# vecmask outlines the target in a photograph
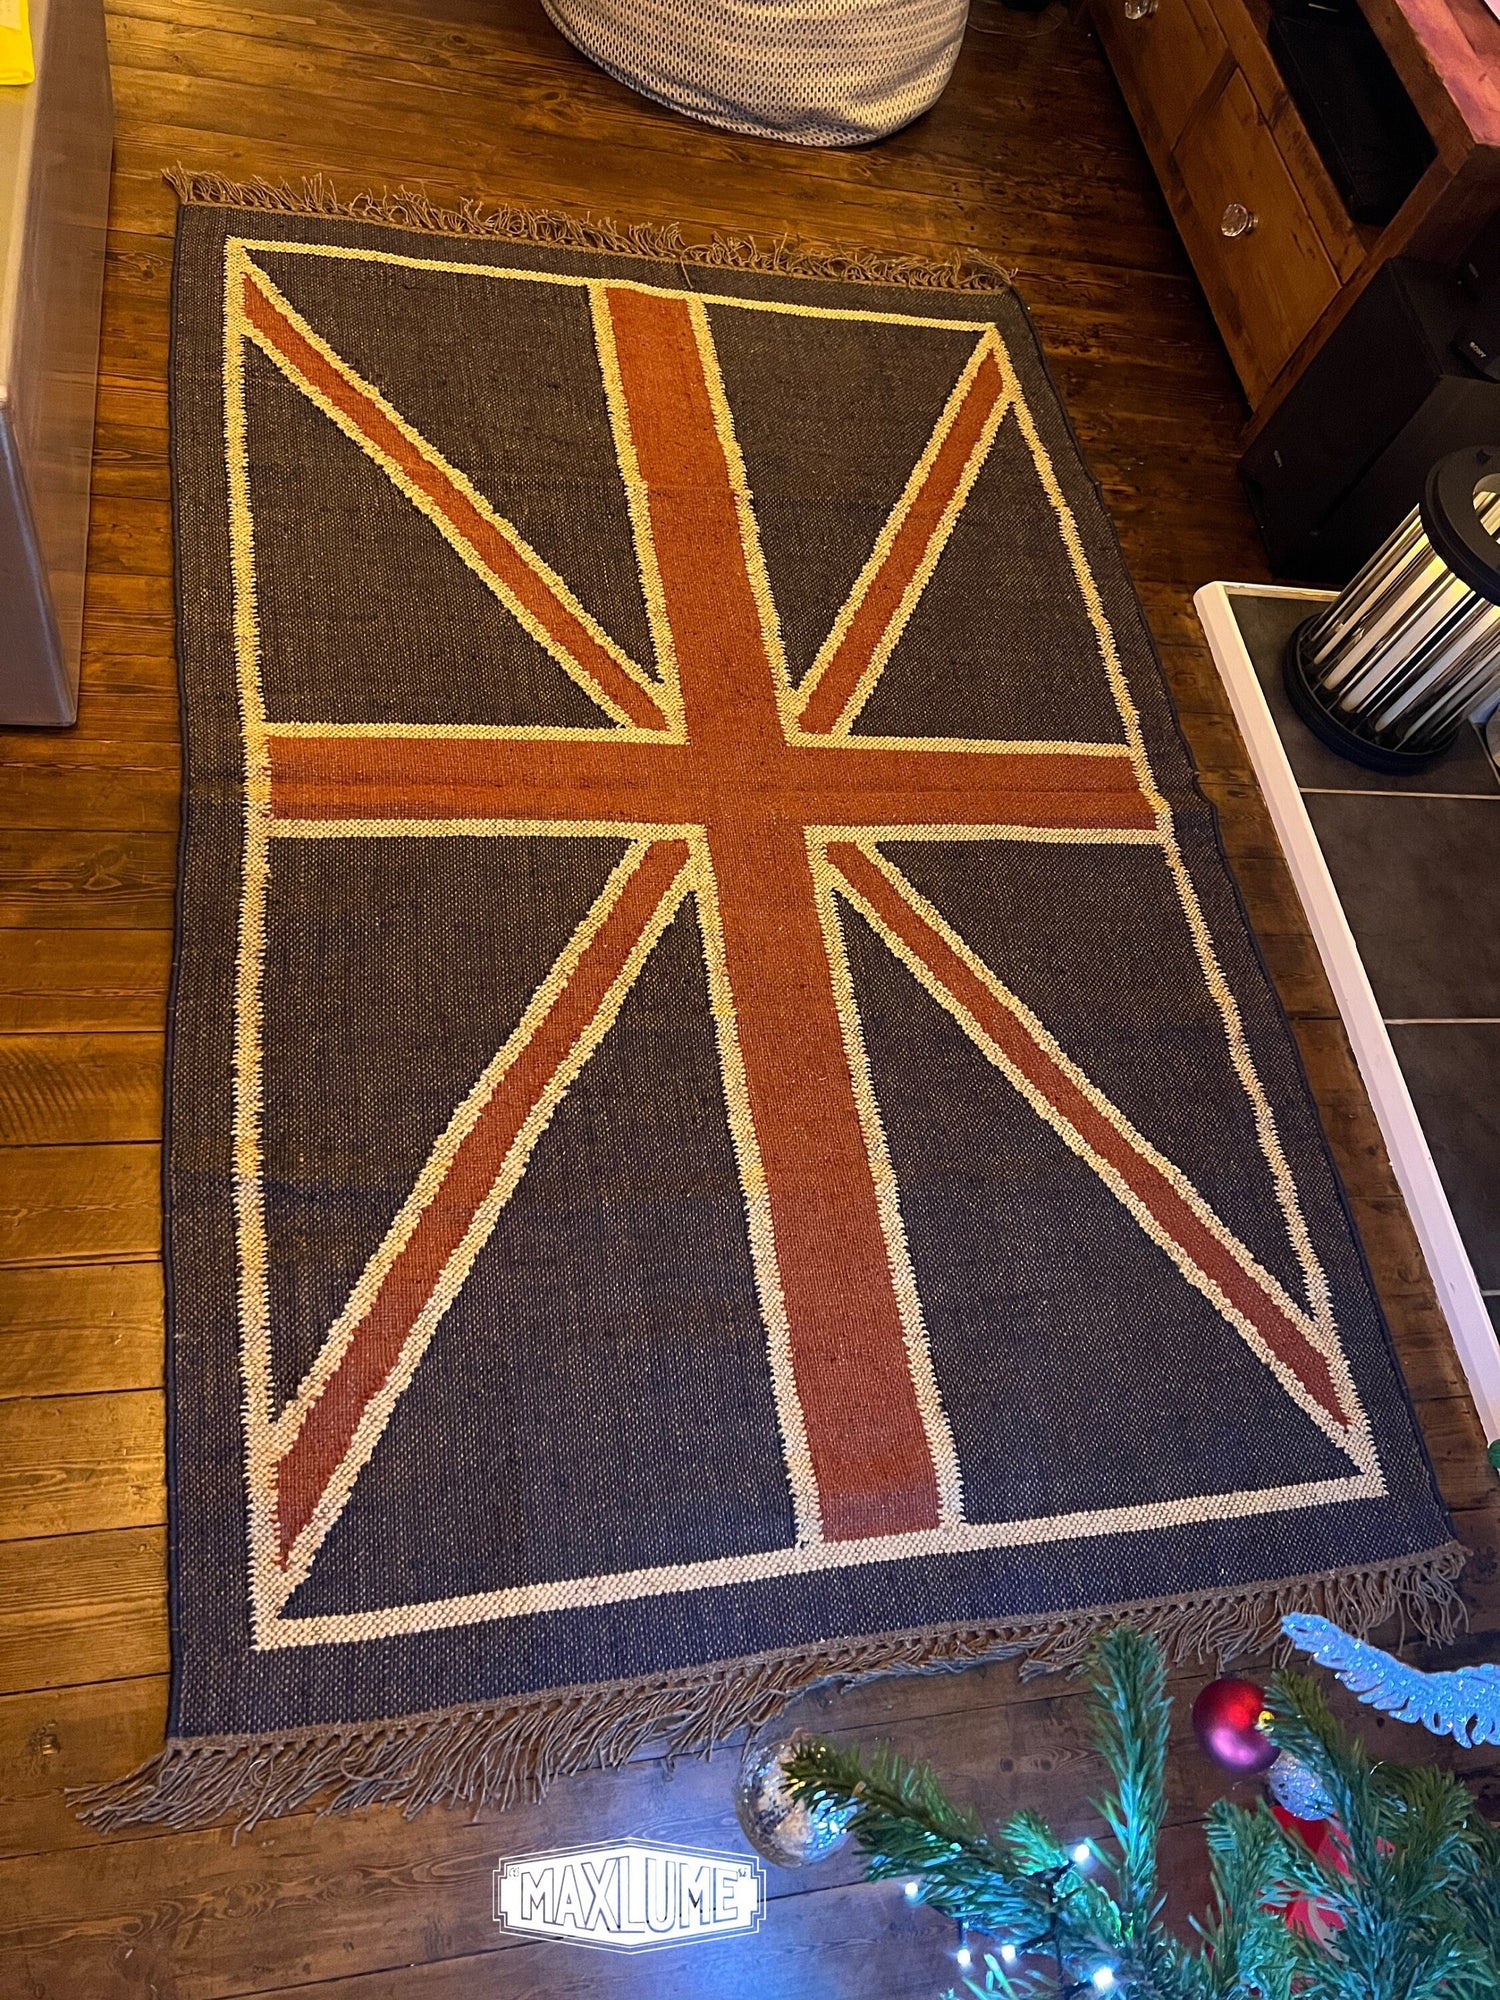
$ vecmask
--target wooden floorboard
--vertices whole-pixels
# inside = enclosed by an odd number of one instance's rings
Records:
[[[1458,1531],[1470,1542],[1475,1657],[1500,1630],[1500,1510],[1460,1375],[1322,973],[1190,605],[1193,587],[1212,577],[1265,574],[1233,468],[1245,409],[1097,46],[1067,19],[1009,14],[980,0],[952,87],[932,114],[884,145],[847,154],[779,147],[706,129],[635,98],[568,50],[533,1],[111,0],[118,135],[107,276],[80,727],[75,732],[0,734],[0,1993],[36,2000],[204,2000],[298,1994],[305,2000],[478,2000],[479,1995],[827,2000],[936,1994],[951,1980],[950,1935],[892,1889],[861,1886],[847,1854],[816,1873],[772,1873],[773,1909],[758,1941],[624,1960],[500,1938],[489,1916],[489,1874],[499,1853],[637,1831],[709,1844],[731,1838],[730,1759],[669,1768],[648,1753],[623,1772],[580,1779],[509,1815],[293,1817],[234,1838],[231,1828],[97,1836],[68,1810],[63,1788],[119,1774],[160,1741],[167,1690],[159,1106],[179,787],[165,386],[174,203],[161,172],[175,161],[240,177],[327,174],[342,193],[421,183],[431,195],[679,223],[694,240],[725,230],[938,255],[980,253],[1014,270],[1117,527],[1269,966],[1288,1005]],[[892,1739],[927,1757],[988,1813],[1035,1803],[1082,1829],[1093,1787],[1078,1693],[992,1669],[812,1697],[818,1726]],[[1184,1739],[1184,1703],[1174,1741],[1168,1868],[1179,1912],[1203,1884],[1197,1818],[1219,1783]],[[1500,1794],[1500,1762],[1487,1750],[1465,1760],[1479,1786]]]
[[[162,1272],[155,1261],[90,1266],[52,1265],[0,1270],[0,1398],[68,1395],[83,1396],[108,1391],[161,1387],[164,1378]]]

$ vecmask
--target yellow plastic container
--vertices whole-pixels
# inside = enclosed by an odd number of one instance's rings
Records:
[[[32,83],[35,74],[27,0],[0,0],[0,86],[17,86]]]

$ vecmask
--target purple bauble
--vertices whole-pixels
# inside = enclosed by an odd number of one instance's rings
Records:
[[[1267,1770],[1277,1757],[1277,1747],[1259,1723],[1265,1711],[1265,1691],[1247,1680],[1227,1676],[1210,1683],[1199,1695],[1192,1710],[1192,1722],[1199,1743],[1205,1754],[1225,1769],[1243,1776]]]

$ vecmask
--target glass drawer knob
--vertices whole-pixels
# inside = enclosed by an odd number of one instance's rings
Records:
[[[1124,0],[1124,13],[1127,20],[1134,22],[1145,20],[1155,13],[1159,0]]]
[[[1256,217],[1253,211],[1239,202],[1231,202],[1225,208],[1221,221],[1221,232],[1224,237],[1231,239],[1239,238],[1251,232],[1256,225]]]

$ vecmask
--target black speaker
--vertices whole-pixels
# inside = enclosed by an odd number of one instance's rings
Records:
[[[1482,299],[1500,287],[1500,214],[1496,214],[1481,230],[1460,260],[1458,275],[1461,283],[1474,298]]]
[[[1451,271],[1397,258],[1385,263],[1245,454],[1239,468],[1273,568],[1284,579],[1341,588],[1418,500],[1431,464],[1451,452],[1500,435],[1500,382],[1484,379],[1456,345],[1475,329],[1475,305]]]
[[[1455,337],[1455,351],[1479,373],[1492,381],[1500,381],[1500,298],[1492,298],[1473,309]]]

